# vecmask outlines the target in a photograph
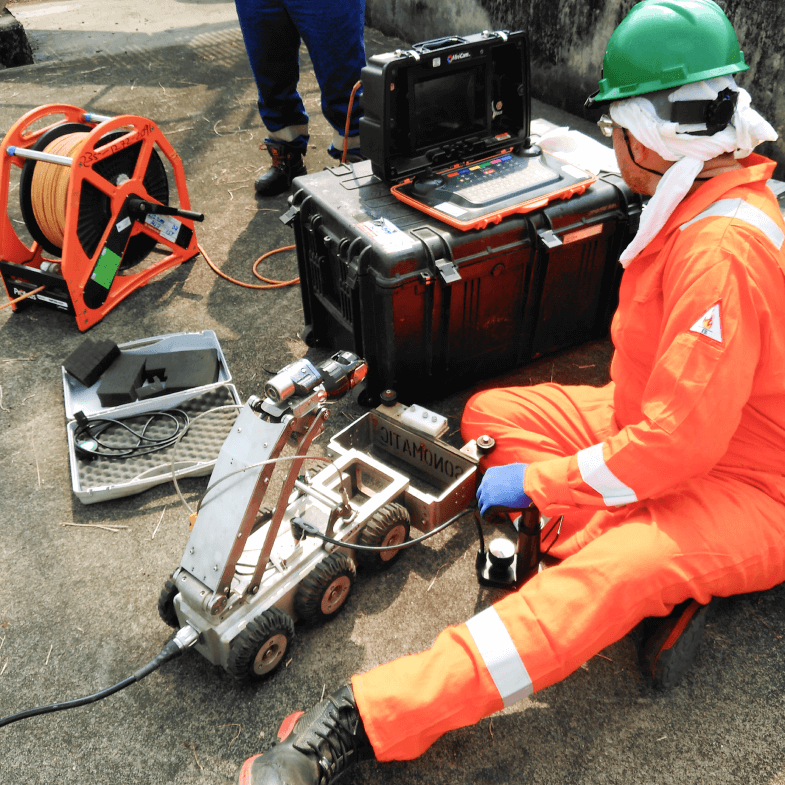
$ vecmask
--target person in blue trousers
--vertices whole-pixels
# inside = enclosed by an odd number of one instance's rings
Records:
[[[256,180],[255,187],[259,196],[273,196],[288,190],[293,178],[307,173],[303,158],[306,153],[309,139],[309,118],[298,90],[300,44],[304,42],[310,56],[321,93],[321,109],[334,132],[328,152],[331,157],[341,159],[344,146],[344,135],[350,96],[365,64],[364,23],[364,0],[235,0],[236,7],[247,53],[257,86],[260,116],[267,131],[265,145],[272,158],[271,168]],[[359,160],[360,89],[353,103],[348,135],[350,160]]]

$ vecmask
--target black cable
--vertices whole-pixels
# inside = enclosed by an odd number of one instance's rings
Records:
[[[562,521],[564,516],[562,515],[553,523],[546,533],[541,534],[541,543],[547,540],[556,528],[556,535],[555,537],[546,550],[541,553],[542,556],[548,555],[553,547],[558,541],[560,537]]]
[[[480,543],[480,551],[484,553],[485,551],[485,541],[480,516],[474,516],[475,522],[477,527],[478,535]]]
[[[180,409],[148,411],[148,419],[138,431],[126,423],[138,419],[145,415],[135,415],[124,419],[102,418],[89,418],[77,415],[78,426],[74,435],[75,450],[81,457],[89,460],[96,457],[109,458],[121,458],[144,455],[159,451],[174,444],[188,427],[190,421],[187,413]],[[113,426],[127,432],[137,439],[136,444],[130,445],[120,445],[107,443],[99,438]],[[173,430],[160,438],[147,435],[148,430],[155,421],[166,418],[171,421]],[[89,446],[91,442],[95,443],[95,447]]]
[[[292,518],[292,523],[298,526],[307,534],[318,538],[330,543],[352,550],[376,552],[395,551],[417,544],[435,535],[454,523],[468,512],[472,511],[475,507],[465,509],[427,533],[412,540],[408,540],[401,544],[389,546],[377,546],[361,545],[333,539],[322,533],[315,527],[301,518],[297,517]]]
[[[166,662],[178,656],[184,652],[185,648],[181,642],[173,638],[164,646],[159,654],[150,662],[122,681],[106,689],[92,695],[62,703],[57,703],[26,710],[22,712],[0,719],[0,728],[17,721],[39,715],[78,707],[92,703],[109,696],[137,682],[157,669]]]

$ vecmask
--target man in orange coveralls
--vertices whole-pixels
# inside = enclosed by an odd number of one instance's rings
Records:
[[[560,538],[551,553],[561,561],[464,624],[443,631],[428,651],[401,658],[360,675],[306,713],[295,713],[282,724],[280,745],[245,762],[237,776],[241,785],[326,785],[359,759],[402,760],[416,758],[446,731],[466,726],[560,680],[648,617],[669,617],[670,642],[691,623],[693,610],[714,597],[763,590],[785,581],[785,228],[777,201],[767,185],[775,164],[751,152],[759,142],[776,138],[773,128],[750,107],[749,94],[737,87],[732,75],[747,69],[730,21],[712,0],[642,0],[613,33],[606,50],[600,89],[589,102],[610,106],[600,125],[612,139],[622,176],[634,190],[651,196],[635,238],[620,259],[625,268],[612,333],[615,349],[610,384],[602,388],[548,384],[526,388],[492,389],[474,396],[466,406],[461,427],[465,439],[491,434],[498,446],[486,459],[478,496],[481,512],[495,505],[521,510],[533,501],[545,516],[565,515]]]

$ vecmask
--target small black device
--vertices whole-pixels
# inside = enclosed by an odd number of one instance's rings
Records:
[[[538,571],[541,554],[540,543],[541,532],[539,511],[536,506],[532,505],[522,511],[515,519],[511,519],[508,511],[501,508],[493,508],[481,519],[481,523],[490,524],[508,529],[512,537],[499,536],[490,541],[486,549],[483,535],[480,528],[480,547],[476,559],[476,570],[478,581],[482,586],[511,590],[518,588]]]
[[[594,175],[531,146],[529,137],[531,108],[528,46],[524,32],[488,31],[472,35],[447,37],[419,43],[408,49],[371,57],[362,72],[364,116],[360,120],[361,152],[371,161],[374,174],[391,185],[391,192],[402,201],[459,229],[481,229],[513,213],[528,212],[585,190],[594,180]]]

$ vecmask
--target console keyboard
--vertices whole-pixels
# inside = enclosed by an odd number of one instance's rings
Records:
[[[476,205],[481,205],[544,185],[558,181],[560,176],[537,158],[520,158],[511,154],[506,154],[441,174],[446,182],[439,188],[440,192],[448,191]]]

